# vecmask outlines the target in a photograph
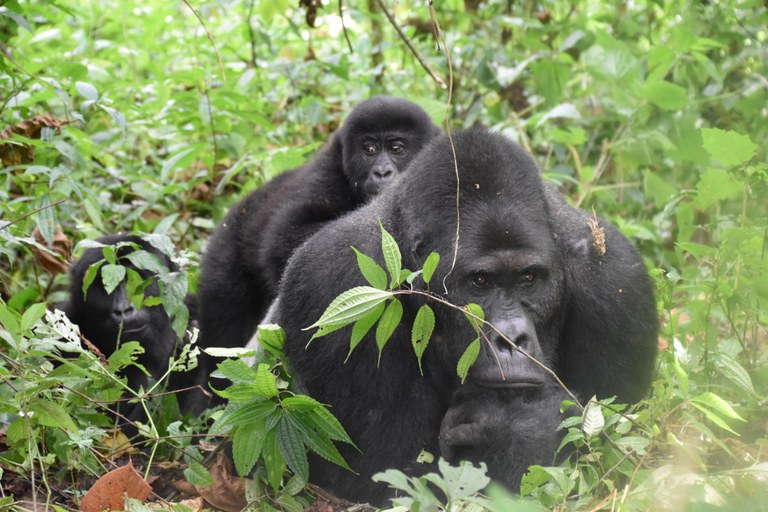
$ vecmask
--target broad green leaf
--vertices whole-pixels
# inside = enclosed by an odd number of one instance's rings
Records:
[[[484,463],[480,463],[480,467],[474,467],[472,463],[468,461],[461,461],[457,467],[449,465],[442,457],[438,462],[438,466],[445,482],[448,493],[450,498],[464,498],[472,496],[482,490],[490,483],[491,479],[486,475],[487,467]]]
[[[691,398],[691,402],[702,404],[723,415],[730,418],[742,421],[746,421],[735,411],[729,403],[719,396],[711,392],[705,392]]]
[[[84,300],[87,299],[87,292],[89,288],[95,279],[98,274],[100,267],[104,264],[104,260],[100,260],[95,263],[91,264],[86,271],[84,275],[82,287],[83,294],[84,296]]]
[[[744,367],[739,364],[733,357],[724,352],[719,352],[715,354],[715,366],[719,372],[737,386],[741,392],[754,397],[756,393],[753,383],[749,374]]]
[[[605,421],[602,412],[602,407],[594,401],[595,396],[591,401],[587,403],[582,416],[583,419],[582,424],[582,430],[587,437],[590,437],[596,435],[602,431],[605,425]]]
[[[429,283],[438,265],[440,260],[440,255],[436,252],[431,252],[425,261],[422,268],[422,277],[425,283]]]
[[[11,309],[9,309],[0,298],[0,326],[4,327],[9,332],[13,338],[17,341],[21,334],[19,324],[20,320],[17,313]]]
[[[393,295],[391,292],[384,291],[370,287],[363,286],[353,288],[344,292],[335,298],[317,321],[305,329],[309,329],[323,325],[330,326],[342,326],[353,322],[364,316]]]
[[[59,404],[39,398],[32,398],[29,403],[29,410],[34,411],[38,424],[50,427],[62,428],[71,432],[77,432],[78,428],[67,411]]]
[[[693,203],[697,207],[703,210],[708,208],[723,200],[732,199],[740,197],[744,194],[745,189],[742,181],[724,170],[712,169],[701,175],[700,180],[697,184],[697,195]]]
[[[641,95],[647,100],[663,110],[681,110],[688,104],[688,94],[685,88],[664,80],[653,80],[645,83],[642,90]]]
[[[476,360],[479,354],[481,346],[480,338],[476,338],[467,348],[462,355],[457,365],[457,374],[461,379],[462,384],[463,384],[468,374],[470,368]]]
[[[435,316],[433,310],[425,303],[418,311],[413,323],[412,332],[412,344],[417,357],[420,373],[423,374],[422,365],[422,356],[427,347],[433,333],[435,325]]]
[[[275,324],[264,324],[258,326],[258,342],[269,352],[273,355],[277,355],[282,353],[285,340],[285,333],[282,328]]]
[[[255,423],[262,421],[273,412],[277,408],[275,402],[267,400],[246,403],[236,409],[230,414],[226,416],[222,416],[220,420],[222,426],[230,425],[233,427],[238,427],[246,424]]]
[[[275,492],[278,492],[285,468],[285,461],[278,446],[277,439],[276,430],[270,428],[265,436],[262,451],[262,457],[264,461],[268,481]]]
[[[87,100],[95,101],[98,100],[99,95],[97,90],[91,83],[78,81],[75,84],[75,85],[79,93]]]
[[[381,302],[375,309],[365,316],[357,320],[353,326],[350,341],[350,347],[345,362],[349,359],[353,351],[383,314],[385,308],[385,304]]]
[[[232,451],[235,467],[239,475],[243,477],[247,477],[252,469],[261,453],[264,440],[264,421],[244,424],[235,431],[232,442]]]
[[[101,275],[104,288],[107,294],[111,294],[123,280],[125,277],[126,271],[125,266],[113,264],[104,264],[101,269]]]
[[[306,432],[305,442],[308,448],[325,459],[333,463],[350,471],[352,471],[338,450],[330,439],[322,432],[309,428]]]
[[[483,326],[484,318],[484,312],[479,305],[474,303],[470,303],[464,307],[464,313],[466,317],[469,321],[478,336],[480,337]]]
[[[732,429],[725,421],[724,419],[719,416],[709,408],[697,402],[691,401],[691,405],[700,411],[713,423],[723,429],[733,434],[738,436],[739,434]]]
[[[136,268],[150,271],[153,273],[158,274],[167,273],[169,270],[162,262],[158,256],[145,250],[137,250],[125,256]]]
[[[753,158],[757,146],[753,143],[748,135],[742,135],[730,130],[727,131],[715,128],[702,128],[701,133],[705,150],[715,159],[727,166],[737,166],[745,163]]]
[[[678,386],[683,395],[687,397],[689,393],[689,379],[687,374],[680,364],[679,359],[674,355],[674,368],[676,376],[678,382]]]
[[[643,174],[644,178],[643,183],[644,194],[658,206],[662,206],[666,205],[669,199],[673,196],[679,193],[679,190],[673,186],[660,176],[660,173],[654,172],[650,170],[646,170]]]
[[[190,459],[188,465],[187,469],[184,470],[184,477],[189,483],[196,486],[205,487],[213,485],[213,480],[207,469],[201,464],[194,459]]]
[[[329,438],[333,440],[345,442],[354,446],[354,444],[339,421],[331,413],[325,406],[323,406],[304,414],[305,422],[310,426],[325,434]]]
[[[379,350],[378,363],[380,363],[382,351],[399,324],[403,314],[403,308],[401,303],[395,298],[387,307],[381,317],[377,326],[375,336],[377,345]]]
[[[310,411],[323,406],[320,402],[306,395],[295,395],[284,399],[280,402],[283,408],[289,411]]]
[[[356,248],[352,247],[352,248],[356,255],[359,268],[364,277],[371,286],[380,290],[386,290],[387,286],[387,277],[386,273],[373,259],[357,250]]]
[[[56,218],[56,209],[50,206],[52,202],[51,197],[46,192],[37,203],[38,210],[35,216],[35,222],[48,247],[53,247],[55,232],[55,228],[57,223]]]
[[[43,303],[37,303],[30,306],[24,313],[21,318],[20,329],[22,333],[26,332],[45,315],[46,309],[46,305]]]
[[[275,376],[270,370],[269,365],[265,363],[260,363],[257,368],[254,383],[256,385],[258,396],[266,398],[271,398],[278,395],[278,390]]]
[[[382,249],[383,255],[387,269],[390,275],[390,286],[394,288],[401,281],[400,276],[402,261],[402,257],[398,245],[390,233],[389,234],[380,222],[380,226],[382,235]]]
[[[240,360],[227,359],[221,362],[217,366],[218,370],[227,378],[235,383],[244,382],[253,382],[256,378],[256,373],[244,362]]]
[[[307,482],[309,477],[309,469],[307,457],[303,442],[304,436],[303,430],[300,425],[294,417],[287,413],[282,416],[276,432],[278,446],[282,455],[288,466],[302,481]]]

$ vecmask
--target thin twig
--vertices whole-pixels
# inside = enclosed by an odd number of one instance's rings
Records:
[[[425,70],[440,87],[445,89],[447,87],[444,80],[435,72],[416,48],[413,43],[404,32],[387,8],[382,0],[377,0],[377,3],[388,19],[390,23],[418,61]]]
[[[345,24],[343,13],[343,0],[338,0],[338,5],[339,17],[341,21],[343,31],[350,53],[354,53],[353,47],[352,47],[347,28]]]
[[[183,2],[193,13],[196,17],[203,28],[211,44],[217,60],[218,65],[220,69],[223,81],[226,82],[226,75],[224,66],[216,45],[212,35],[208,29],[200,14],[195,8],[191,6],[188,0],[183,0]]]
[[[11,221],[4,225],[0,226],[0,230],[5,229],[14,224],[30,216],[43,210],[57,205],[62,203],[66,201],[66,199],[62,199],[55,202],[44,205],[21,216]]]

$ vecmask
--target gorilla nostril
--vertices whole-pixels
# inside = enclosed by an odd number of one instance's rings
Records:
[[[394,171],[390,168],[383,168],[385,169],[380,169],[374,170],[374,176],[378,179],[387,179],[393,176],[394,175]]]

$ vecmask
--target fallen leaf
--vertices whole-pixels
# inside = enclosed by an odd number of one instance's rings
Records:
[[[232,467],[228,458],[219,453],[214,464],[210,469],[210,473],[214,483],[212,486],[202,487],[194,486],[197,491],[209,504],[218,509],[228,512],[238,512],[247,506],[247,502],[245,498],[245,489],[246,479],[232,475]]]
[[[82,512],[99,512],[105,510],[124,510],[124,498],[127,497],[136,499],[142,502],[148,497],[152,490],[148,484],[135,469],[131,461],[126,465],[109,472],[99,478],[82,499],[80,508]]]
[[[0,133],[0,140],[10,139],[14,134],[20,135],[29,139],[37,139],[41,138],[42,129],[46,127],[54,129],[58,132],[62,126],[67,122],[50,114],[44,114],[8,127]],[[0,143],[0,158],[4,166],[10,166],[33,162],[34,158],[34,147],[29,145],[15,142]]]
[[[72,243],[63,232],[60,225],[56,225],[55,230],[52,247],[48,246],[42,234],[37,227],[34,229],[33,234],[34,240],[41,245],[49,248],[48,252],[36,246],[34,248],[34,255],[36,263],[53,276],[67,272],[72,250]]]

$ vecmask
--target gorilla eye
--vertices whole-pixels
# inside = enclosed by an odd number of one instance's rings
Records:
[[[528,285],[533,284],[536,280],[536,275],[531,271],[524,271],[521,276],[520,279],[522,283]]]
[[[374,155],[378,152],[378,148],[373,144],[365,144],[363,148],[364,153],[369,156]]]
[[[405,148],[402,144],[393,144],[389,146],[389,151],[394,154],[399,154],[403,152]]]
[[[483,288],[488,287],[490,283],[488,278],[485,274],[477,273],[472,278],[473,285],[479,288]]]

